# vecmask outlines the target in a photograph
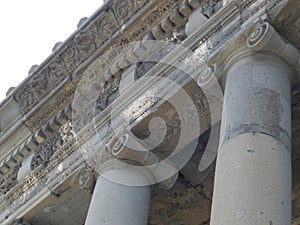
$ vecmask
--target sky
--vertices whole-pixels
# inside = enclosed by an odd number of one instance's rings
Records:
[[[14,0],[9,1],[2,1],[0,4],[0,65],[1,69],[0,82],[0,102],[4,99],[9,88],[18,86],[27,75],[32,65],[41,64],[51,53],[55,43],[64,41],[77,29],[77,25],[80,19],[84,17],[90,17],[102,4],[102,0]]]

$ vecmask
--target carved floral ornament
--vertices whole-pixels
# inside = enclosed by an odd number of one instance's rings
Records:
[[[79,31],[67,45],[61,47],[62,51],[56,53],[53,60],[42,68],[36,70],[29,81],[16,93],[15,97],[20,106],[22,114],[25,114],[44,97],[69,74],[75,72],[73,71],[92,54],[118,30],[121,28],[122,24],[129,20],[133,15],[147,4],[150,0],[142,0],[136,1],[132,0],[120,1],[117,0],[107,4],[107,8],[100,12],[98,17]],[[177,0],[170,0],[162,4],[160,9],[158,9],[145,19],[143,24],[127,34],[125,39],[121,37],[122,39],[132,41],[140,39],[152,26],[168,14],[173,7],[181,2]],[[211,14],[219,9],[222,1],[211,0],[196,4],[197,1],[188,1],[191,7],[202,7],[203,12],[210,11],[206,8],[210,8]],[[41,85],[35,84],[38,79]]]
[[[150,0],[128,0],[122,1],[117,0],[108,2],[103,10],[99,12],[99,16],[85,26],[66,44],[61,46],[61,51],[57,50],[52,60],[46,65],[44,65],[34,71],[34,73],[28,81],[22,88],[17,91],[15,97],[20,106],[22,114],[25,114],[60,83],[68,74],[72,74],[77,68],[105,42],[109,42],[109,38],[127,22],[137,12],[147,4]],[[178,0],[167,0],[160,4],[160,8],[156,9],[147,17],[144,20],[140,27],[138,26],[126,34],[118,34],[121,40],[116,42],[121,44],[129,41],[134,41],[138,40],[163,18],[170,13],[171,10],[180,3],[186,6],[186,2],[182,2]],[[214,8],[215,12],[219,7],[221,1],[211,0],[202,3],[204,12],[207,8]],[[202,5],[197,1],[188,1],[189,5],[182,8],[194,7],[194,9]],[[37,79],[41,85],[36,84]],[[186,11],[180,11],[187,15]]]
[[[138,11],[150,1],[146,0],[133,1],[135,0],[119,1],[111,1],[109,8],[102,11],[96,19],[76,34],[67,46],[63,46],[63,51],[57,54],[53,60],[41,70],[37,69],[31,78],[23,88],[16,93],[15,97],[20,106],[22,114],[25,114],[44,97],[69,74],[74,72],[79,66],[105,42],[127,21]],[[160,20],[168,14],[174,7],[181,2],[177,0],[169,0],[162,4],[161,7],[156,10],[146,18],[141,26],[130,32],[124,37],[121,36],[120,44],[138,40]],[[189,1],[189,4],[193,7],[199,7],[199,4],[194,4],[195,1]],[[211,5],[214,7],[219,4],[212,4],[209,2],[205,2],[204,5]],[[36,82],[38,79],[42,85],[37,86]],[[111,58],[110,61],[115,59]]]
[[[84,28],[78,32],[63,50],[55,55],[53,61],[41,68],[36,69],[34,73],[27,83],[16,93],[15,97],[20,106],[22,114],[25,114],[54,88],[59,83],[70,73],[71,73],[84,61],[99,48],[101,44],[111,37],[127,20],[131,18],[133,14],[140,10],[150,0],[129,0],[121,1],[115,0],[117,1],[112,1],[112,5],[107,9],[103,10],[97,18],[89,26]]]
[[[58,54],[50,64],[42,71],[36,70],[32,78],[15,96],[16,100],[20,103],[21,113],[25,114],[44,97],[65,78],[68,74],[72,74],[88,56],[94,53],[106,40],[105,36],[109,30],[112,32],[109,37],[113,34],[114,25],[118,31],[118,23],[114,16],[117,9],[116,4],[120,1],[116,1],[114,5],[114,11],[112,7],[100,13],[99,18],[95,19],[95,22],[90,23],[87,27],[75,35],[67,47],[64,47],[64,51]],[[146,31],[156,24],[159,20],[167,15],[180,1],[176,0],[171,0],[166,3],[161,5],[161,9],[159,8],[155,10],[156,13],[148,15],[141,27],[137,26],[136,31],[129,31],[128,34],[121,36],[119,40],[115,42],[116,44],[120,42],[121,46],[125,47],[129,40],[137,40],[141,38]],[[106,85],[112,83],[105,78],[105,85],[112,88],[105,88],[105,95],[99,96],[98,102],[100,111],[104,109],[108,105],[111,100],[109,96],[114,94],[118,87],[119,82],[117,78],[113,81],[112,85]],[[34,118],[29,116],[29,120],[27,122],[28,127],[34,131],[39,128],[35,126],[46,122],[61,106],[58,107],[54,105],[51,113],[45,112],[44,115],[40,115],[41,120],[37,123]],[[101,63],[102,70],[106,67],[120,55],[116,54],[105,59]],[[137,11],[149,1],[133,1],[134,11]],[[118,15],[124,19],[125,14],[124,10],[125,4],[119,10],[119,14]],[[72,76],[72,81],[75,83],[79,82],[76,74]],[[37,80],[41,80],[40,85],[36,83]],[[102,27],[108,27],[103,30]],[[85,54],[85,58],[81,56]],[[70,102],[66,100],[65,103]]]

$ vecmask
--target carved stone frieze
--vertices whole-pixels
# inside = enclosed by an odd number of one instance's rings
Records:
[[[99,17],[98,22],[97,20],[98,32],[99,32],[98,34],[100,39],[104,41],[103,42],[110,38],[113,33],[115,33],[120,26],[117,21],[112,10],[107,10],[109,11],[104,11]]]
[[[74,129],[75,133],[79,132],[82,128],[86,126],[95,116],[95,105],[93,101],[92,103],[84,106],[83,111],[79,112],[81,113],[75,116],[78,118],[74,119],[73,118]]]
[[[17,101],[20,105],[21,112],[24,114],[28,112],[32,107],[38,103],[40,99],[48,94],[67,74],[65,74],[66,70],[65,65],[62,59],[56,58],[49,66],[37,72],[35,72],[31,79],[26,83],[25,87],[20,90],[20,91],[16,93],[15,97]]]
[[[98,17],[87,27],[81,29],[73,38],[70,42],[63,46],[64,48],[61,52],[54,56],[50,63],[45,65],[41,65],[40,69],[36,69],[29,80],[16,92],[15,97],[20,106],[22,114],[25,114],[44,97],[71,72],[72,72],[102,44],[108,39],[120,28],[120,24],[128,20],[133,14],[141,9],[149,0],[142,0],[138,1],[128,0],[126,1],[115,1],[111,8],[102,11]]]
[[[55,83],[56,80],[61,80],[59,79],[64,78],[67,73],[68,72],[65,64],[63,60],[60,56],[58,56],[50,63],[49,68],[51,76],[50,75],[50,80],[52,80],[52,83]]]
[[[74,139],[71,139],[71,140],[58,149],[52,149],[52,151],[55,151],[53,155],[52,154],[51,159],[47,164],[45,169],[42,165],[32,171],[30,175],[29,175],[23,180],[22,180],[18,183],[12,186],[10,190],[4,195],[4,199],[7,204],[9,204],[18,199],[23,193],[27,191],[36,184],[40,182],[45,183],[47,180],[48,184],[50,182],[63,171],[58,172],[55,177],[46,177],[48,176],[50,171],[53,171],[54,168],[57,168],[58,164],[62,162],[76,150],[78,150]],[[73,159],[78,161],[78,158]],[[45,153],[43,153],[43,155],[48,155]],[[47,152],[50,149],[46,149]],[[41,163],[45,163],[42,160]],[[22,204],[24,204],[24,201],[22,201]]]
[[[170,4],[168,4],[167,3],[164,7],[170,10],[171,10]],[[170,1],[176,5],[177,1]],[[173,7],[174,5],[171,4]],[[148,20],[147,22],[149,22]],[[151,18],[152,18],[152,17],[151,16]],[[151,20],[150,19],[150,21],[151,21]],[[112,59],[113,59],[113,58],[112,57]],[[100,103],[100,105],[101,105],[101,104]]]
[[[64,79],[66,75],[73,71],[90,55],[98,48],[116,31],[121,27],[116,21],[114,10],[118,10],[118,14],[125,21],[126,13],[123,5],[118,8],[115,3],[114,8],[102,12],[88,27],[76,34],[67,47],[64,47],[64,51],[58,54],[47,66],[42,69],[36,69],[33,74],[31,79],[25,84],[25,86],[16,93],[15,98],[19,102],[22,114],[25,114],[55,87]],[[128,43],[129,39],[134,40],[138,40],[154,26],[159,20],[167,15],[179,2],[178,0],[172,0],[165,4],[161,4],[162,8],[158,8],[155,12],[148,15],[141,25],[124,33],[125,40],[121,35],[120,39],[115,41],[113,45],[123,45],[119,50],[122,51],[127,46],[123,43]],[[35,115],[28,117],[26,123],[31,130],[35,131],[45,123],[73,97],[72,94],[67,94],[64,97],[60,96],[61,100],[48,111],[43,111],[41,115]],[[108,95],[115,92],[118,85],[118,81],[112,83],[112,87],[107,87],[104,94],[100,95],[98,100],[99,110],[104,109],[111,100]],[[104,59],[100,66],[104,68],[120,55],[116,53]],[[149,1],[145,0],[143,1],[132,1],[134,8],[134,13],[138,10]],[[129,20],[132,13],[127,15]],[[139,29],[141,31],[134,32]]]
[[[76,88],[71,86],[72,87],[67,87],[68,90],[65,90],[62,94],[57,96],[56,100],[52,105],[50,101],[44,106],[48,109],[46,110],[39,110],[36,112],[34,112],[32,116],[28,118],[25,122],[29,129],[34,132],[35,131],[39,129],[50,119],[54,117],[57,113],[58,115],[58,111],[62,110],[66,105],[72,101]]]
[[[133,0],[129,0],[125,1],[120,1],[122,2],[115,1],[113,6],[113,10],[115,14],[116,20],[118,23],[123,24],[125,23],[128,18],[130,18],[130,17],[134,12],[135,5],[135,1]]]
[[[98,111],[98,113],[97,114],[106,108],[109,103],[108,100],[110,96],[111,96],[118,90],[119,86],[119,80],[116,79],[112,81],[111,82],[103,91],[99,96],[97,99],[96,104],[96,108]]]
[[[29,81],[25,85],[15,96],[20,105],[22,113],[25,114],[57,85],[69,72],[73,72],[86,58],[95,52],[97,48],[109,38],[120,28],[120,24],[125,23],[136,12],[144,6],[149,0],[132,1],[134,0],[128,0],[126,1],[115,1],[111,7],[111,8],[104,11],[97,17],[93,23],[75,35],[73,39],[60,55],[56,56],[50,63],[41,70],[37,70]],[[144,20],[143,24],[125,35],[129,41],[134,41],[139,39],[173,9],[180,1],[176,0],[170,0],[161,5],[161,7],[154,11]],[[209,1],[208,5],[212,6],[219,5],[218,1]]]
[[[52,157],[56,152],[59,149],[66,143],[72,140],[73,136],[72,130],[72,126],[70,122],[68,122],[62,126],[58,131],[53,134],[51,138],[50,138],[45,142],[39,146],[37,150],[36,150],[31,162],[31,169],[34,170],[38,167],[42,165],[45,168],[50,161]]]

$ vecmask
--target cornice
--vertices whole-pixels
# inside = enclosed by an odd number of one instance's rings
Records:
[[[176,26],[183,26],[187,20],[188,15],[197,7],[207,8],[206,5],[211,3],[201,3],[191,0],[187,1],[171,0],[158,1],[142,0],[137,1],[129,0],[124,1],[110,1],[106,4],[87,20],[78,30],[56,49],[54,53],[32,72],[14,91],[8,98],[14,97],[19,104],[21,112],[26,121],[26,124],[32,132],[35,132],[39,126],[45,124],[56,113],[61,109],[62,105],[49,100],[59,97],[57,93],[63,86],[65,80],[69,79],[69,86],[73,84],[76,85],[82,71],[97,57],[113,47],[139,40],[145,35],[152,32],[153,37],[158,37],[165,34]],[[43,115],[37,115],[37,111],[47,111],[47,107],[43,102],[54,103],[48,106],[57,110],[51,109],[52,113],[47,112]],[[107,60],[102,62],[101,66],[104,68],[108,64],[115,59],[110,56]],[[209,16],[212,14],[211,10],[217,9],[206,9]],[[64,105],[69,104],[66,99]]]
[[[111,1],[109,2],[97,12],[86,22],[71,36],[47,59],[15,90],[12,94],[20,105],[20,109],[23,115],[27,117],[35,111],[42,105],[41,100],[52,96],[47,95],[52,92],[66,77],[73,74],[75,70],[98,49],[103,49],[109,45],[114,38],[111,37],[121,36],[118,30],[120,30],[122,26],[126,27],[125,23],[136,13],[144,7],[148,8],[153,5],[153,1],[149,3],[149,0],[142,0],[138,1],[129,0],[125,1]]]

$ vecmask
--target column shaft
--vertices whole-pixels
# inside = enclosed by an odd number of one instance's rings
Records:
[[[149,183],[144,173],[137,169],[129,168],[131,167],[126,168],[113,168],[104,172],[98,179],[94,191],[87,217],[85,225],[147,225],[149,205],[150,203],[150,186],[134,186],[135,183],[142,183],[140,182]],[[132,186],[128,185],[122,185],[125,183],[132,184]],[[117,183],[119,179],[120,183]]]
[[[291,157],[290,153],[291,123],[289,67],[278,58],[274,56],[263,55],[256,53],[250,53],[232,64],[227,74],[221,130],[221,137],[216,168],[211,220],[211,225],[268,225],[291,224]]]

